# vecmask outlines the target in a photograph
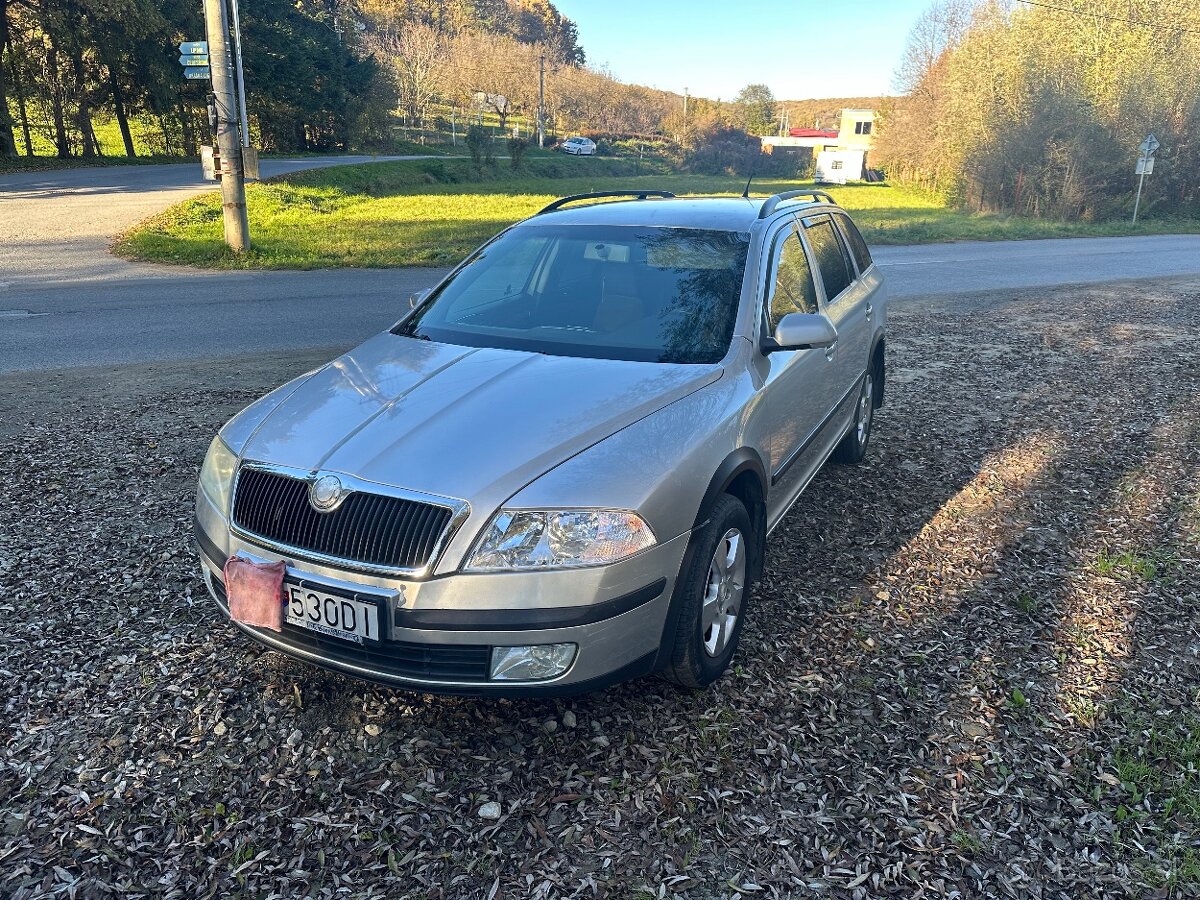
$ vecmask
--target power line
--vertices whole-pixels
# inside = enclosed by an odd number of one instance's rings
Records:
[[[1031,6],[1068,13],[1073,15],[1094,17],[1152,28],[1164,27],[1161,22],[1149,22],[1142,20],[1111,15],[1098,12],[1054,5],[1033,0],[1018,0],[1018,2]],[[1185,33],[1200,34],[1200,30],[1178,27],[1174,29]]]

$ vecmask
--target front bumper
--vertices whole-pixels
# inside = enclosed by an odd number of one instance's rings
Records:
[[[289,581],[304,581],[317,590],[346,595],[361,593],[384,601],[387,626],[379,644],[365,647],[286,624],[280,632],[232,623],[256,641],[296,658],[382,684],[433,693],[506,696],[541,696],[583,693],[649,673],[656,666],[671,596],[689,538],[686,534],[614,565],[570,571],[446,575],[423,581],[406,581],[343,570],[285,555],[248,542],[231,533],[212,508],[198,510],[196,533],[206,584],[224,615],[229,616],[221,570],[227,556],[237,554],[263,561],[286,561]],[[497,681],[488,679],[492,647],[574,642],[579,649],[569,669],[557,678],[538,681]]]

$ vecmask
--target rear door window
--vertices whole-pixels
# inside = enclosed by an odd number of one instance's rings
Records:
[[[858,229],[849,216],[839,215],[835,218],[857,264],[860,274],[872,265],[872,259],[866,243]]]
[[[855,277],[854,271],[847,251],[835,231],[830,216],[824,215],[804,219],[805,235],[812,249],[824,283],[826,297],[831,302],[849,286]]]

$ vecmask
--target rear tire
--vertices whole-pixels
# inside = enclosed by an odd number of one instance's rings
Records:
[[[873,364],[863,376],[855,408],[854,420],[849,430],[834,450],[831,458],[837,463],[849,465],[859,465],[865,457],[869,444],[873,422],[875,386],[875,379],[879,376]]]
[[[666,638],[670,642],[670,660],[663,673],[666,678],[680,687],[695,689],[708,686],[727,669],[736,651],[745,619],[751,585],[750,555],[754,542],[751,519],[744,505],[731,495],[722,495],[714,505],[708,522],[695,537],[696,543],[687,571],[681,572],[675,599],[681,606],[674,635]]]

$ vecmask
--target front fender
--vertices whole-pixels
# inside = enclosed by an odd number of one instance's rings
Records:
[[[513,496],[504,506],[520,508],[559,508],[598,507],[637,511],[650,526],[660,544],[692,530],[712,485],[714,473],[741,443],[741,408],[749,380],[724,377],[614,434],[546,473]]]

